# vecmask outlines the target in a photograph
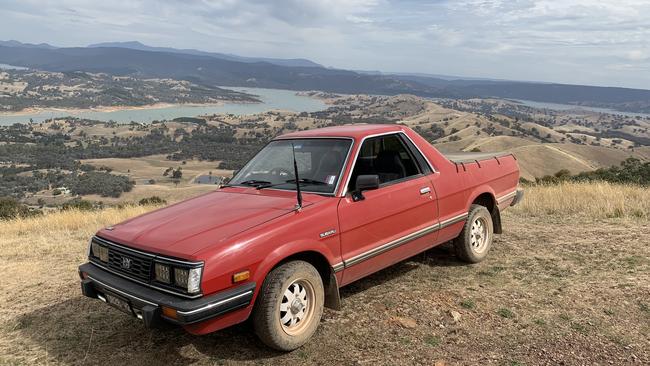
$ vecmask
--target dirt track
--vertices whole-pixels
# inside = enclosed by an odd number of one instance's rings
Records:
[[[590,222],[570,217],[521,217],[506,212],[504,219],[505,234],[498,236],[489,258],[481,264],[470,266],[459,263],[444,245],[364,279],[342,290],[343,310],[339,312],[327,311],[315,338],[303,348],[286,355],[270,351],[258,342],[248,325],[244,324],[207,336],[195,337],[175,328],[151,331],[144,329],[141,324],[99,302],[82,297],[79,292],[76,265],[84,259],[86,233],[65,233],[72,241],[53,250],[35,244],[23,258],[12,251],[0,254],[4,284],[0,300],[3,313],[0,318],[0,364],[229,364],[236,363],[261,364],[448,364],[545,365],[650,364],[650,248],[647,244],[648,221],[618,219]]]

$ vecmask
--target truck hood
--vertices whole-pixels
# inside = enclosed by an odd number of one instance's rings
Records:
[[[99,231],[97,235],[105,239],[127,246],[145,251],[187,259],[195,259],[192,255],[208,246],[218,245],[234,235],[294,211],[296,203],[295,193],[274,191],[259,191],[247,189],[228,189],[213,192],[142,215]],[[311,202],[305,196],[304,207],[323,197],[310,195]]]

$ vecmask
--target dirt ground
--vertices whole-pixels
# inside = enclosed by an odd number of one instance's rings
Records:
[[[488,259],[478,265],[467,265],[458,261],[446,245],[436,248],[370,276],[342,289],[343,309],[337,312],[327,310],[315,337],[301,349],[285,354],[269,350],[257,340],[247,323],[206,336],[192,336],[177,328],[148,330],[139,322],[101,303],[81,296],[75,267],[84,260],[87,236],[95,227],[78,230],[63,229],[58,236],[49,230],[45,238],[17,229],[11,232],[11,239],[0,238],[1,291],[0,296],[0,364],[123,364],[208,365],[235,364],[333,364],[521,365],[650,365],[650,247],[648,243],[649,221],[620,218],[598,220],[582,219],[575,216],[524,216],[514,212],[505,212],[503,220],[505,233],[497,237]]]

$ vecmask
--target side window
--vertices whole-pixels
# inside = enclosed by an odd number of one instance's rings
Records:
[[[359,175],[378,175],[380,184],[383,184],[401,180],[421,174],[420,168],[415,159],[400,137],[396,134],[371,138],[364,141],[357,158],[348,189],[350,192],[355,189],[356,180]]]

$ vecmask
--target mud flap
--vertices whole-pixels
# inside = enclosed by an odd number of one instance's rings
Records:
[[[326,284],[325,293],[325,299],[324,306],[330,309],[335,310],[341,310],[341,303],[338,282],[333,270],[330,270],[330,274],[329,279]]]
[[[502,232],[502,228],[500,212],[498,205],[495,204],[493,209],[491,213],[491,215],[493,223],[493,233],[496,234],[501,234]]]

